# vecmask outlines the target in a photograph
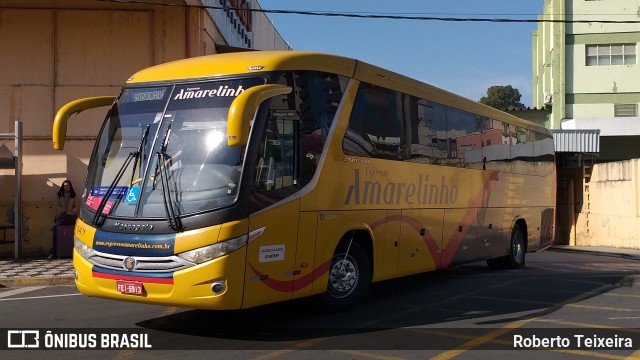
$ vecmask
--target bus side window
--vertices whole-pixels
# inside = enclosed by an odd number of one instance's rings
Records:
[[[483,169],[494,171],[511,172],[510,141],[507,124],[497,120],[492,119],[488,119],[482,133],[482,143]]]
[[[403,126],[401,94],[393,91],[365,83],[361,83],[358,91],[350,118],[348,128],[343,141],[343,151],[345,155],[397,160],[402,159]]]
[[[535,172],[533,160],[534,158],[534,137],[532,131],[528,129],[511,125],[509,130],[513,131],[511,151],[512,165],[514,173],[529,174],[534,174]]]
[[[538,132],[534,132],[535,141],[534,142],[535,164],[535,174],[541,176],[545,176],[553,171],[555,162],[555,155],[553,137],[548,134]]]
[[[481,156],[477,156],[481,153],[481,137],[479,125],[474,114],[451,107],[447,107],[447,136],[448,146],[447,161],[446,165],[461,167],[477,167],[470,164],[474,163],[481,163]]]
[[[410,104],[409,113],[411,128],[411,162],[441,164],[442,160],[446,158],[446,123],[445,106],[425,100],[411,97]]]
[[[295,143],[294,139],[297,129],[297,120],[286,120],[271,116],[265,128],[260,146],[254,181],[254,189],[250,201],[250,212],[254,212],[271,205],[295,193],[298,189],[295,170],[296,158]]]
[[[344,90],[348,82],[347,78],[334,74],[310,71],[295,71],[289,85],[296,89],[289,103],[296,105],[288,109],[295,109],[300,121],[301,172],[299,178],[302,185],[309,183],[315,174],[319,160],[325,145],[329,131],[342,98]]]

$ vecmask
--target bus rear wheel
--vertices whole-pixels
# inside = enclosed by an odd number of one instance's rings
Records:
[[[526,249],[525,236],[523,231],[519,224],[515,224],[512,230],[509,248],[509,254],[503,257],[492,259],[488,259],[487,262],[488,266],[493,269],[514,269],[522,267],[525,265],[525,259]]]
[[[361,246],[354,242],[349,246],[342,246],[337,249],[331,261],[327,290],[320,298],[323,310],[336,311],[344,310],[353,306],[365,298],[369,290],[371,279],[370,262],[368,256]]]

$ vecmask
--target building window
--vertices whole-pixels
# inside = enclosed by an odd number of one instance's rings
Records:
[[[598,45],[586,45],[586,65],[590,66],[628,65],[636,64],[636,44],[600,44]]]
[[[638,108],[637,104],[614,104],[614,116],[617,117],[637,117],[638,115]]]

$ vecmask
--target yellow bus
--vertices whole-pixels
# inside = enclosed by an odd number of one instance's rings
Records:
[[[118,96],[79,99],[61,107],[53,123],[53,141],[55,149],[63,149],[69,116],[87,109],[110,105],[90,159],[74,241],[74,262],[79,290],[86,295],[135,302],[206,309],[238,309],[315,295],[327,306],[342,310],[362,300],[373,282],[484,260],[494,268],[516,268],[525,265],[525,254],[550,246],[554,236],[555,166],[552,135],[547,129],[437,88],[357,60],[322,53],[265,51],[223,54],[186,59],[146,68],[131,76]]]

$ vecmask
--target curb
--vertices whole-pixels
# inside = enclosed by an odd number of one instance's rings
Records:
[[[559,247],[552,247],[547,250],[563,252],[574,252],[593,255],[604,256],[623,258],[633,260],[640,260],[640,256],[622,253],[597,251],[584,249],[561,248]]]
[[[75,285],[75,281],[74,277],[70,276],[63,276],[61,277],[45,277],[23,278],[0,278],[0,288],[5,288],[27,286],[35,286],[58,285]]]

